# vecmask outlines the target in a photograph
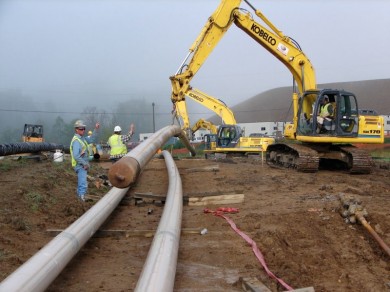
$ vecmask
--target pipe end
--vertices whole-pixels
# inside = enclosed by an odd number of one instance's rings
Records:
[[[138,161],[131,157],[123,157],[111,166],[108,172],[108,176],[110,183],[114,186],[118,188],[124,188],[128,187],[135,182],[138,176],[140,167]]]

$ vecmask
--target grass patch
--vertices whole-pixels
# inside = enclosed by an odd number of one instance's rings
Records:
[[[372,151],[370,151],[371,156],[374,157],[378,157],[388,159],[390,159],[390,149],[386,148],[382,149],[376,149]]]
[[[22,167],[29,163],[27,160],[23,159],[16,160],[12,159],[8,159],[7,158],[0,160],[0,172],[7,172],[19,167]]]
[[[0,161],[0,172],[6,172],[11,170],[12,169],[11,162],[8,160],[4,160]]]
[[[14,217],[11,219],[11,223],[14,229],[18,231],[25,231],[30,229],[29,224],[23,219],[25,218],[18,217]]]
[[[29,204],[31,209],[35,212],[39,210],[42,206],[44,204],[45,200],[44,196],[43,196],[37,192],[30,192],[24,195],[25,198]]]

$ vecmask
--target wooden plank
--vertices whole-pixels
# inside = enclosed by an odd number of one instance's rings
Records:
[[[104,196],[90,195],[91,194],[85,196],[85,201],[97,201],[99,200]]]
[[[253,277],[249,278],[249,277],[242,278],[244,277],[240,277],[239,280],[240,284],[241,282],[241,289],[242,287],[243,291],[258,292],[271,292],[271,290],[267,287],[260,281],[257,278]]]
[[[258,279],[255,277],[240,277],[239,279],[239,283],[241,283],[241,287],[243,291],[254,292],[271,292],[271,290],[266,286]],[[314,288],[312,287],[305,287],[307,288],[301,288],[292,290],[289,292],[315,292]]]
[[[191,168],[183,170],[187,173],[202,172],[215,172],[219,171],[219,165],[214,165],[212,166],[208,166],[197,168]]]
[[[232,190],[234,191],[227,192],[221,191],[207,192],[187,193],[182,196],[185,197],[205,197],[212,196],[229,195],[233,195],[237,193],[235,192],[239,192],[242,190]],[[165,199],[167,195],[158,194],[154,194],[150,192],[143,193],[137,192],[132,195],[132,197],[137,198],[149,198],[159,200]]]
[[[136,199],[146,198],[148,199],[152,199],[156,200],[165,201],[166,197],[166,195],[162,195],[154,194],[150,192],[146,193],[134,193],[133,197]]]
[[[218,196],[202,197],[193,197],[189,198],[188,206],[202,206],[216,204],[233,204],[242,203],[244,200],[244,194],[235,194],[233,195],[222,195]]]
[[[289,292],[315,292],[314,287],[304,287],[306,288],[301,288],[292,290]]]
[[[226,194],[226,192],[223,196],[221,190],[217,192],[190,193],[183,196],[183,201],[184,205],[195,206],[203,206],[209,204],[229,204],[242,203],[244,200],[244,194]],[[136,193],[132,195],[130,199],[125,198],[121,201],[121,205],[129,205],[132,199],[135,199],[135,205],[141,206],[145,204],[155,203],[155,204],[159,202],[163,203],[166,199],[166,195],[154,194],[150,192],[146,193]],[[151,201],[146,201],[143,199],[148,199]]]

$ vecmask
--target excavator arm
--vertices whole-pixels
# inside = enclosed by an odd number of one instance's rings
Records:
[[[232,10],[240,4],[241,0],[230,0],[228,1],[222,1],[216,11],[211,15],[197,38],[190,48],[188,54],[175,75],[170,77],[172,85],[172,93],[171,98],[174,103],[186,100],[185,99],[186,92],[190,86],[190,82],[208,57],[222,38],[231,25],[232,23]],[[185,63],[189,60],[188,64]]]
[[[192,133],[194,133],[200,129],[205,129],[210,130],[211,134],[217,134],[217,128],[215,125],[208,121],[203,119],[200,119],[192,126],[191,131],[192,129]]]
[[[198,37],[197,38],[190,48],[188,53],[175,75],[170,77],[172,87],[171,100],[174,106],[174,111],[177,119],[181,122],[181,126],[186,133],[188,137],[191,137],[189,117],[185,100],[186,96],[189,96],[191,90],[190,82],[195,75],[222,38],[233,22],[231,18],[232,8],[238,6],[242,0],[233,0],[229,1],[222,1],[218,8],[215,11],[209,18]],[[216,107],[212,106],[208,108],[212,110],[216,109],[215,113],[227,119],[229,114],[235,122],[233,113],[224,105],[224,109],[220,111],[221,107],[217,105]],[[198,101],[200,99],[192,98],[204,105],[210,105],[211,103],[205,103]],[[216,105],[218,103],[218,99],[214,99]],[[226,112],[230,112],[227,116]]]
[[[210,96],[205,93],[200,91],[201,90],[189,88],[186,92],[186,96],[189,97],[200,104],[216,113],[222,120],[222,124],[236,124],[236,120],[233,113],[227,106],[224,102],[216,98]],[[186,104],[183,100],[183,102],[178,102],[176,105],[177,116],[180,117],[183,129],[190,129],[190,123],[186,108]]]
[[[256,9],[246,0],[244,0],[256,14],[269,28],[255,21],[250,12],[239,7],[243,0],[222,0],[217,8],[207,21],[200,34],[191,47],[188,54],[176,74],[170,77],[172,88],[171,98],[176,110],[176,115],[182,119],[182,126],[184,130],[189,130],[189,120],[185,100],[185,96],[190,96],[191,90],[190,82],[216,46],[233,23],[241,29],[273,55],[278,59],[289,69],[293,76],[299,92],[300,97],[305,90],[317,90],[314,69],[310,61],[300,49],[298,45],[290,38],[286,36],[271,23],[260,11]],[[294,133],[297,126],[298,98],[298,92],[294,91],[293,97],[294,121]],[[308,104],[303,106],[304,110],[309,108],[314,101],[307,99]],[[219,112],[203,103],[207,107],[220,115]]]

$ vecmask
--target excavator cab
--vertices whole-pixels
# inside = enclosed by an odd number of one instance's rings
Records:
[[[234,148],[237,144],[242,134],[241,128],[237,125],[222,125],[218,128],[217,139],[217,147],[226,148]]]
[[[297,135],[308,136],[324,136],[347,137],[355,137],[358,135],[359,125],[359,121],[357,101],[354,94],[341,90],[333,90],[325,89],[318,92],[316,91],[309,91],[304,94],[300,101],[298,115]],[[328,103],[330,103],[331,113],[325,117],[321,116],[321,112],[323,108]]]

